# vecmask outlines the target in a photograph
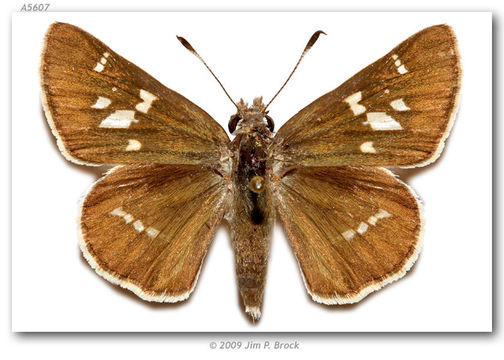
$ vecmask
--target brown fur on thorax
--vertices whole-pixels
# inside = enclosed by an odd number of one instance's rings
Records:
[[[239,115],[241,119],[236,130],[233,133],[233,135],[237,135],[241,134],[246,133],[258,132],[272,138],[273,134],[267,128],[264,118],[267,112],[265,111],[266,107],[262,101],[262,97],[256,97],[253,101],[252,105],[250,105],[242,99],[236,104],[238,110],[236,115]]]

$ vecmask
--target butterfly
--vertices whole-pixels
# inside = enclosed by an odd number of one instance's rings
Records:
[[[230,229],[239,291],[246,312],[256,321],[261,315],[272,228],[276,218],[280,219],[295,254],[306,289],[314,301],[328,305],[358,302],[368,294],[402,277],[415,262],[421,249],[423,226],[420,201],[412,189],[385,167],[416,167],[428,165],[439,157],[454,121],[461,78],[461,70],[455,35],[448,25],[431,26],[415,34],[335,89],[312,102],[287,121],[275,134],[273,120],[261,98],[255,98],[250,106],[242,100],[235,104],[237,111],[229,120],[230,139],[225,131],[209,114],[181,95],[166,87],[87,32],[71,24],[53,23],[46,34],[40,68],[43,108],[62,155],[74,163],[93,166],[108,164],[116,165],[94,184],[82,201],[80,217],[80,249],[92,268],[106,280],[130,290],[146,301],[175,302],[187,299],[195,288],[205,255],[218,225],[225,221]],[[318,31],[310,39],[299,61],[323,32]],[[179,38],[182,44],[205,63],[186,39]]]

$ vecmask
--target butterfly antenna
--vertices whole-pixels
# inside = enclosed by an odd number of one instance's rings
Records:
[[[287,79],[281,87],[273,97],[268,103],[265,108],[265,111],[272,102],[282,90],[288,82],[296,70],[300,63],[303,58],[306,54],[308,52],[318,39],[320,35],[321,34],[328,35],[324,32],[319,30],[314,33],[309,40],[302,53],[294,68]]]
[[[183,46],[199,59],[205,66],[216,80],[230,100],[235,106],[238,110],[238,107],[234,101],[230,96],[220,81],[203,59],[186,39],[180,36],[177,36],[177,38]]]

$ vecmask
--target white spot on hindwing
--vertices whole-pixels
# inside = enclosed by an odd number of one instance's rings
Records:
[[[159,231],[157,229],[150,227],[149,227],[145,230],[148,236],[153,239],[157,237],[159,235]]]
[[[123,217],[127,225],[129,223],[133,220],[133,217],[129,214],[124,211],[123,211],[122,207],[119,207],[109,212],[110,215],[115,216]]]
[[[383,209],[379,209],[379,210],[375,215],[377,219],[380,219],[392,217],[392,215],[385,210]]]
[[[375,226],[380,219],[389,218],[393,215],[383,209],[378,209],[378,212],[368,218],[367,223],[362,220],[356,230],[349,229],[342,233],[342,236],[348,241],[352,239],[357,233],[361,235],[365,234],[369,228],[369,224]]]
[[[368,227],[368,226],[365,222],[361,222],[359,225],[358,229],[357,227],[357,232],[362,235],[363,234],[367,231]]]
[[[371,225],[376,225],[376,224],[380,219],[392,217],[392,215],[385,210],[383,209],[379,209],[377,213],[370,217],[367,222]]]
[[[140,233],[144,231],[145,229],[145,233],[152,239],[156,238],[159,234],[159,232],[156,228],[148,227],[146,230],[141,220],[137,220],[133,222],[134,217],[130,214],[125,212],[122,207],[119,207],[109,212],[110,215],[115,216],[122,217],[125,221],[126,225],[132,222],[134,223],[132,224],[135,230]]]
[[[141,232],[145,229],[142,222],[140,221],[142,220],[136,220],[133,224],[134,228],[139,232]]]
[[[367,221],[369,224],[374,226],[375,225],[376,225],[378,219],[373,215],[374,216],[369,217],[368,221]]]
[[[366,111],[366,107],[358,103],[362,98],[362,92],[360,91],[351,95],[344,99],[344,101],[348,103],[352,111],[356,116],[361,114],[365,112]]]
[[[376,149],[373,147],[373,143],[372,141],[368,141],[361,144],[360,147],[361,152],[366,153],[376,153]]]
[[[342,233],[343,236],[347,241],[352,239],[355,235],[355,231],[351,229],[348,230]]]
[[[124,219],[126,223],[131,223],[134,219],[132,215],[131,214],[127,214],[123,216]]]

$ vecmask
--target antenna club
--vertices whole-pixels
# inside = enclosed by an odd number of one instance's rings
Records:
[[[177,35],[176,37],[183,46],[194,54],[196,54],[196,52],[195,50],[187,40],[181,36],[179,36]]]
[[[288,82],[296,70],[302,60],[306,54],[315,43],[321,34],[327,35],[322,30],[318,30],[311,36],[303,51],[294,68],[286,80],[281,87],[273,97],[267,104],[264,110],[269,107],[269,106],[282,90]]]
[[[233,104],[238,108],[236,104],[230,96],[220,81],[203,59],[186,39],[180,36],[176,36],[180,43],[195,56],[201,61],[218,83],[223,90],[226,95]]]
[[[318,30],[312,35],[305,48],[304,52],[306,53],[315,43],[318,39],[321,34],[326,35],[327,35],[324,31],[320,30]]]

